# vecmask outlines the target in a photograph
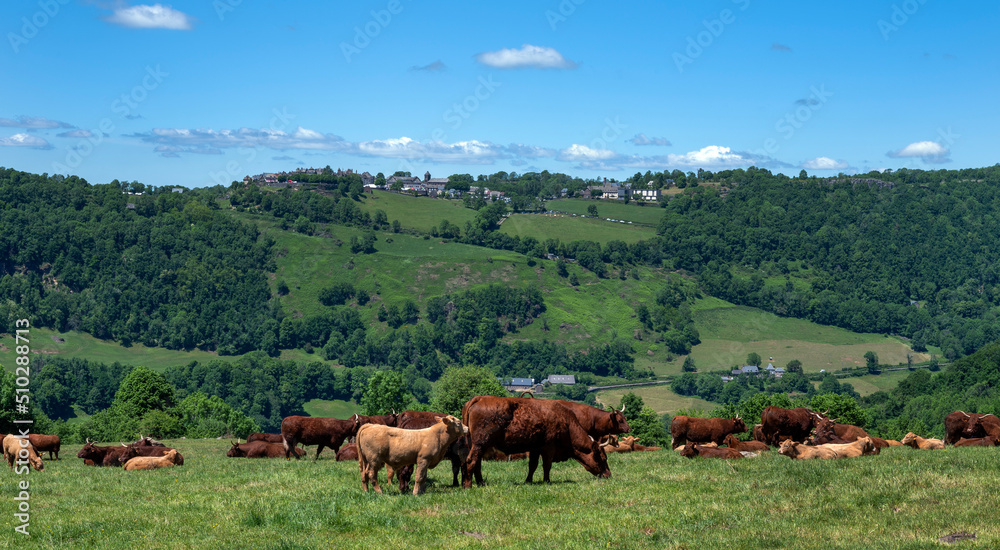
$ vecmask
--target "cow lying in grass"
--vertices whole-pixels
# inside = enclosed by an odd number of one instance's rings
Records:
[[[277,458],[285,456],[285,446],[281,443],[270,443],[258,440],[253,442],[241,444],[237,442],[232,443],[232,447],[227,452],[227,457],[252,458]],[[293,449],[296,459],[306,455],[306,450],[302,447],[297,447]]]
[[[717,446],[697,445],[688,441],[679,451],[680,455],[687,458],[703,457],[704,458],[739,459],[744,458],[744,455],[738,450],[731,448],[721,448]]]
[[[954,445],[955,447],[978,446],[990,447],[998,445],[998,439],[988,436],[987,437],[975,438],[960,438]]]
[[[131,459],[137,457],[162,457],[173,448],[162,446],[139,445],[133,444],[131,445],[124,445],[125,449],[117,458],[117,465],[123,466]],[[176,465],[180,466],[184,466],[184,457],[178,452],[176,461]]]
[[[350,443],[345,445],[337,452],[336,457],[336,461],[352,461],[358,459],[357,444],[355,443]]]
[[[28,464],[37,471],[44,471],[44,465],[42,460],[28,439],[20,438],[11,434],[4,437],[2,442],[3,454],[7,461],[10,469],[14,469],[15,462],[19,460],[27,460]],[[20,466],[17,473],[22,473]]]
[[[468,432],[468,428],[458,419],[450,415],[438,419],[434,426],[418,430],[409,430],[376,424],[365,424],[360,427],[357,434],[359,468],[361,472],[363,490],[367,493],[369,481],[374,482],[374,488],[377,493],[382,493],[378,480],[378,473],[383,465],[398,470],[406,465],[415,464],[414,486],[413,494],[418,495],[423,491],[427,470],[436,466],[455,440]]]
[[[735,449],[742,452],[753,452],[757,453],[771,450],[769,445],[755,440],[741,441],[733,434],[729,434],[725,439],[724,442],[727,447]]]
[[[843,444],[827,444],[812,446],[806,445],[790,440],[783,441],[779,449],[779,453],[793,459],[799,460],[814,459],[829,459],[850,458],[872,454],[876,454],[876,448],[869,437],[864,437],[851,443]]]
[[[940,439],[924,438],[919,436],[912,432],[908,432],[901,442],[904,445],[909,446],[915,449],[932,450],[944,449],[944,442]]]
[[[165,455],[158,457],[136,456],[125,463],[124,468],[127,471],[140,470],[152,470],[167,467],[172,467],[176,465],[178,460],[179,455],[175,449],[171,449]]]

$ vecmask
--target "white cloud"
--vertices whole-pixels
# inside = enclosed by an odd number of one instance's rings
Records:
[[[174,30],[190,30],[193,26],[193,18],[168,6],[157,3],[152,5],[146,5],[126,6],[115,9],[113,14],[105,19],[109,22],[131,28],[158,28]]]
[[[44,117],[19,116],[14,119],[0,118],[0,126],[7,127],[11,127],[29,129],[45,129],[68,128],[74,128],[74,126],[64,122],[48,119]]]
[[[23,147],[41,149],[50,149],[52,147],[45,139],[25,133],[19,133],[11,136],[10,137],[0,138],[0,146],[7,147]]]
[[[657,137],[650,138],[642,133],[638,133],[632,138],[626,141],[638,146],[668,146],[672,145],[670,141],[665,138]]]
[[[493,52],[486,52],[480,53],[475,56],[476,61],[488,66],[501,69],[532,68],[573,69],[577,67],[576,63],[563,57],[563,55],[553,48],[543,47],[526,44],[519,49],[506,48]]]
[[[556,158],[561,161],[580,162],[609,161],[620,157],[619,154],[607,149],[595,149],[584,145],[574,144],[569,147],[561,150]]]
[[[732,152],[729,147],[710,145],[699,150],[680,155],[672,154],[668,156],[669,165],[675,166],[715,168],[737,167],[752,164],[755,158],[739,153]]]
[[[847,162],[837,161],[828,157],[823,157],[821,156],[804,162],[801,164],[801,168],[812,170],[842,170],[846,169],[850,166]]]
[[[300,126],[299,126],[295,132],[293,133],[293,137],[297,139],[310,140],[319,140],[324,139],[324,135],[320,133],[313,130],[306,129]]]
[[[324,134],[299,127],[294,133],[290,134],[279,130],[242,128],[235,130],[189,129],[177,128],[155,128],[150,132],[130,135],[149,143],[153,143],[158,146],[154,151],[166,156],[176,156],[180,153],[219,154],[223,148],[265,148],[281,150],[294,149],[306,149],[345,152],[350,152],[355,145],[334,134]]]
[[[57,137],[68,138],[86,138],[93,137],[93,133],[91,131],[84,129],[77,129],[57,134]]]
[[[438,141],[420,142],[404,136],[400,138],[392,138],[384,140],[373,140],[361,142],[357,146],[358,152],[365,155],[388,158],[402,158],[435,162],[451,162],[473,164],[493,164],[497,159],[508,158],[512,155],[502,146],[487,142],[477,140],[463,141],[450,144]]]
[[[913,142],[900,150],[887,152],[887,156],[891,158],[908,158],[919,157],[924,161],[930,163],[943,163],[950,162],[950,150],[939,143],[932,141]]]

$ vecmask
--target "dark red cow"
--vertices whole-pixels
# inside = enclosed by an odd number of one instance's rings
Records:
[[[260,458],[279,458],[285,456],[285,448],[283,444],[264,442],[266,441],[253,441],[255,442],[243,443],[233,442],[231,448],[227,453],[227,457]],[[297,447],[293,449],[297,458],[306,455],[305,449],[301,447]]]
[[[727,447],[730,448],[745,452],[758,452],[769,451],[770,447],[766,444],[755,440],[745,441],[741,441],[733,434],[728,434],[725,439],[724,442]]]
[[[980,416],[974,421],[970,422],[970,426],[963,433],[963,437],[970,438],[985,437],[1000,438],[1000,418],[992,414],[985,414]]]
[[[318,460],[319,455],[324,447],[329,447],[336,452],[347,438],[355,436],[360,424],[354,420],[344,420],[332,418],[297,416],[290,416],[283,419],[281,426],[281,432],[287,460],[291,457],[292,451],[298,444],[318,446],[314,460]],[[296,459],[300,458],[296,453]]]
[[[676,448],[684,445],[688,442],[701,443],[711,443],[722,444],[728,434],[747,432],[746,425],[738,414],[734,419],[712,418],[705,419],[680,415],[674,417],[671,423],[672,447]]]
[[[276,434],[264,433],[257,432],[255,433],[251,433],[247,438],[247,443],[249,443],[257,441],[261,441],[269,443],[275,443],[279,444],[283,443],[283,438],[280,433]]]
[[[761,414],[762,426],[762,432],[765,442],[773,446],[777,446],[785,439],[792,439],[800,443],[805,441],[821,420],[826,417],[804,408],[787,409],[769,405]]]
[[[537,451],[543,462],[543,481],[550,482],[551,463],[574,459],[581,463],[587,471],[594,475],[607,478],[612,477],[605,456],[595,439],[588,434],[571,411],[560,402],[534,399],[490,396],[475,396],[463,406],[463,423],[469,428],[471,447],[466,463],[466,473],[463,477],[463,487],[470,488],[473,476],[478,484],[482,484],[481,462],[484,453],[491,448],[495,448],[506,454]],[[536,464],[530,464],[526,483],[531,482]]]
[[[809,441],[808,445],[833,444],[843,444],[852,442],[865,437],[871,437],[866,431],[859,427],[853,425],[836,423],[829,419],[823,419],[818,422],[815,428],[815,434]]]
[[[424,429],[435,425],[438,419],[449,415],[442,413],[423,411],[405,411],[397,416],[396,427],[409,430]],[[464,478],[463,466],[469,451],[469,439],[464,435],[455,440],[443,456],[451,462],[453,477],[453,486],[458,486],[459,474],[463,472],[463,482]],[[398,477],[400,492],[406,493],[413,470],[413,465],[409,465],[391,473]],[[392,483],[392,476],[389,476],[389,483]]]
[[[127,463],[129,459],[139,456],[148,457],[160,457],[164,456],[170,451],[175,449],[163,446],[147,445],[139,445],[133,444],[125,447],[126,450],[117,457],[118,465],[123,466]],[[174,464],[181,467],[184,463],[183,455],[177,452]]]
[[[375,424],[384,425],[392,427],[398,427],[398,421],[399,415],[393,411],[390,415],[367,416],[356,414],[350,418],[355,421],[360,425],[369,424]]]
[[[356,443],[348,443],[339,450],[336,455],[336,460],[341,461],[358,460],[358,451]]]
[[[118,459],[122,453],[126,452],[126,446],[122,445],[114,446],[98,446],[94,444],[88,438],[85,446],[78,452],[77,457],[86,460],[91,460],[95,466],[113,467],[120,466]]]
[[[737,459],[742,459],[743,455],[739,450],[727,447],[710,447],[696,444],[692,442],[687,442],[679,452],[681,456],[689,458],[701,457],[706,458]]]
[[[49,452],[49,459],[59,460],[58,455],[60,448],[60,437],[57,435],[29,434],[28,438],[31,444],[39,454],[45,452]]]
[[[961,437],[970,438],[984,437],[985,433],[976,431],[975,427],[975,422],[981,417],[986,415],[975,413],[967,413],[963,411],[954,411],[946,416],[944,421],[945,429],[945,435],[944,440],[946,444],[954,445]]]

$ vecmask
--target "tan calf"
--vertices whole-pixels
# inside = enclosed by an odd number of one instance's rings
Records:
[[[420,430],[410,430],[375,424],[365,424],[359,428],[356,439],[358,450],[359,468],[361,472],[363,490],[367,493],[369,480],[374,483],[374,488],[377,493],[382,493],[378,479],[378,471],[385,465],[395,470],[411,464],[415,465],[414,495],[420,494],[423,490],[427,471],[438,464],[454,441],[468,432],[468,428],[458,419],[450,415],[438,419],[436,425]]]
[[[42,460],[28,439],[19,438],[11,434],[4,437],[2,444],[3,448],[3,454],[7,461],[10,468],[13,470],[16,461],[27,459],[28,463],[37,471],[44,471],[44,466]],[[17,473],[24,473],[28,470],[22,465],[18,467]]]
[[[172,449],[164,455],[160,457],[153,457],[137,456],[128,460],[124,466],[125,471],[142,470],[152,470],[165,467],[171,467],[176,465],[178,460],[178,452],[174,449]]]
[[[783,441],[779,449],[779,453],[793,459],[799,460],[814,459],[832,459],[856,457],[866,454],[874,454],[875,448],[870,438],[866,437],[847,444],[829,444],[809,446],[790,440]]]
[[[944,444],[943,440],[939,439],[924,438],[919,436],[912,432],[908,432],[901,442],[904,445],[909,446],[915,449],[932,450],[944,449]]]

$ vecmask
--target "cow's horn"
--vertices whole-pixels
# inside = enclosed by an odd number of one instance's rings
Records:
[[[89,439],[89,436],[87,439],[86,437],[86,441],[89,445],[91,442]]]
[[[963,411],[957,411],[960,412],[968,418],[971,416],[969,415]]]
[[[392,415],[395,416],[397,414],[395,410],[394,409],[393,407],[392,411]]]
[[[625,404],[623,402],[621,410],[618,412],[624,413],[625,408]]]

